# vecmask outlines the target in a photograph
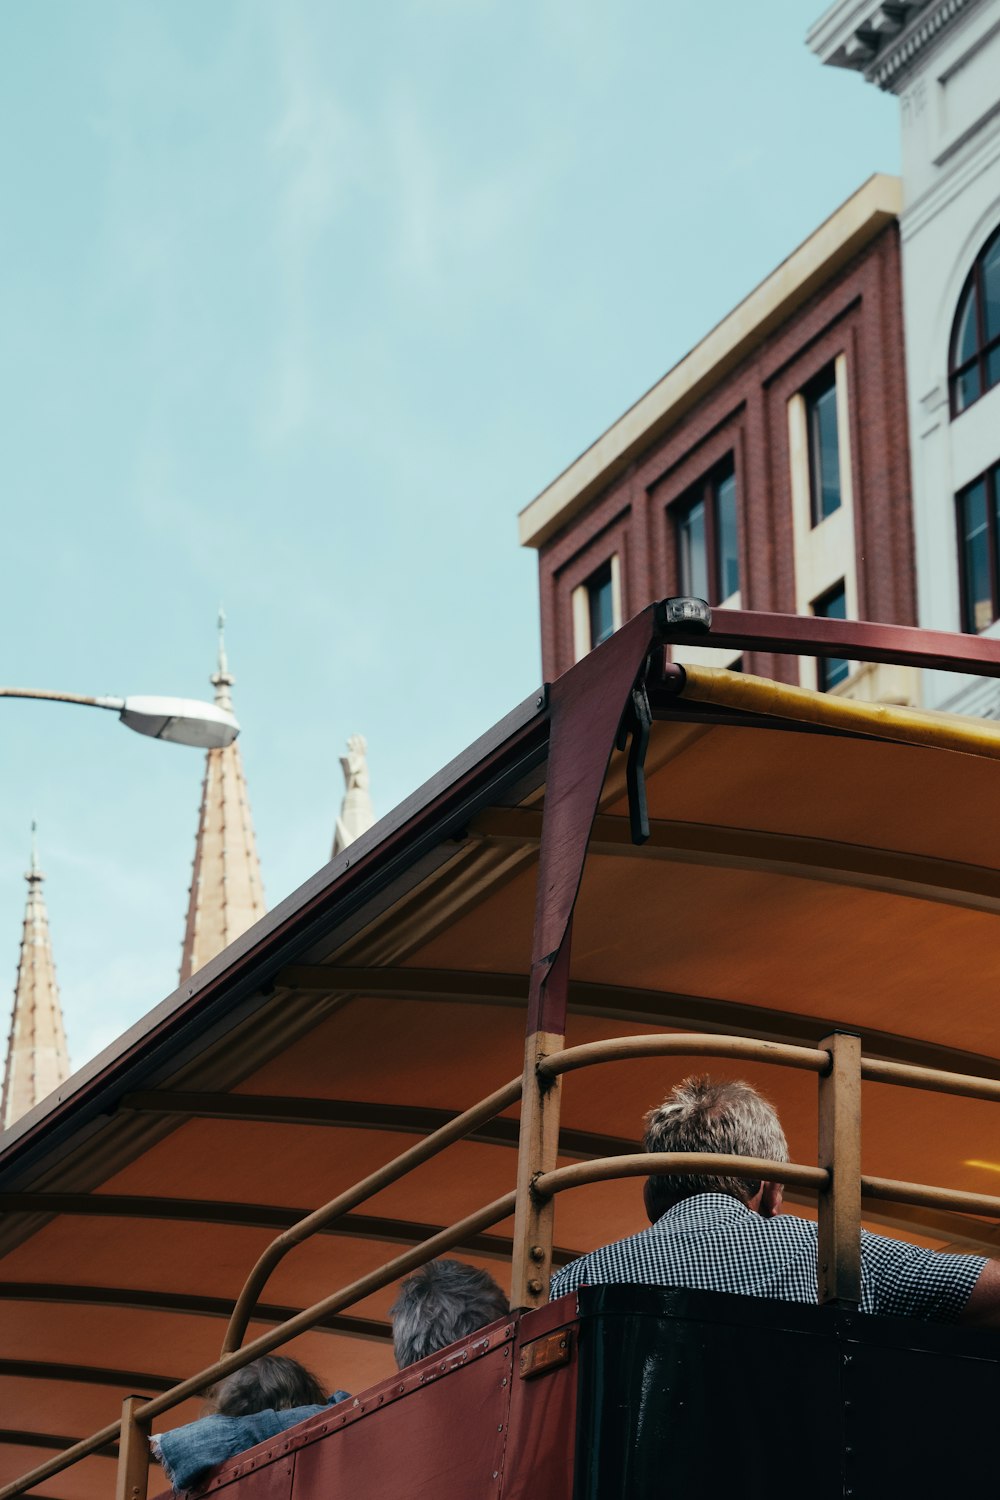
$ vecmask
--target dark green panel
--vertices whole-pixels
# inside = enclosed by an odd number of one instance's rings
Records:
[[[578,1411],[574,1500],[670,1500],[675,1497],[737,1495],[742,1500],[906,1495],[909,1500],[968,1492],[993,1473],[995,1416],[1000,1398],[1000,1336],[755,1299],[646,1287],[581,1288]]]

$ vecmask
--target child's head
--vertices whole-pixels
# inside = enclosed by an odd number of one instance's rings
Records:
[[[210,1393],[208,1400],[212,1411],[225,1416],[243,1416],[269,1409],[280,1410],[309,1405],[325,1405],[328,1396],[314,1375],[293,1358],[277,1355],[264,1355],[226,1377]]]

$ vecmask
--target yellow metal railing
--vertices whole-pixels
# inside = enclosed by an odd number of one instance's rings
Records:
[[[520,1128],[518,1191],[512,1191],[252,1340],[241,1342],[264,1282],[283,1256],[351,1208],[491,1120],[522,1097],[522,1079],[516,1078],[276,1238],[256,1263],[237,1300],[218,1361],[152,1399],[128,1396],[117,1420],[0,1489],[0,1500],[10,1500],[120,1439],[115,1500],[146,1500],[150,1428],[153,1420],[263,1354],[278,1347],[442,1253],[526,1207],[520,1198],[526,1193],[538,1214],[526,1221],[548,1238],[543,1244],[523,1235],[515,1247],[514,1288],[537,1281],[537,1266],[551,1261],[552,1200],[561,1192],[595,1181],[657,1174],[726,1175],[738,1172],[817,1190],[819,1243],[818,1284],[820,1300],[858,1301],[860,1294],[860,1204],[862,1197],[1000,1218],[1000,1198],[860,1174],[860,1082],[865,1080],[1000,1102],[1000,1081],[862,1057],[858,1037],[838,1032],[815,1049],[741,1037],[691,1033],[621,1037],[541,1054],[531,1071],[535,1100],[525,1096]],[[702,1153],[633,1154],[589,1160],[547,1170],[540,1168],[540,1133],[531,1127],[532,1109],[558,1107],[558,1080],[563,1074],[601,1063],[642,1057],[709,1055],[815,1072],[819,1083],[819,1162],[817,1166]]]

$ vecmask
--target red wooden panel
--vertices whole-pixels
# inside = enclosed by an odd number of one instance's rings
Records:
[[[286,1446],[283,1436],[268,1444],[255,1447],[198,1486],[183,1494],[213,1496],[221,1490],[230,1491],[227,1500],[272,1500],[291,1500],[295,1461],[294,1452],[282,1452],[281,1457],[271,1460],[270,1456],[279,1445]],[[172,1500],[173,1492],[168,1489],[155,1494],[152,1500]],[[154,1465],[151,1469],[151,1484],[163,1479],[159,1469]]]
[[[577,1377],[578,1327],[575,1323],[577,1297],[573,1293],[520,1319],[515,1357],[509,1433],[503,1471],[502,1500],[570,1500],[573,1491]],[[557,1331],[566,1334],[569,1356],[567,1361],[524,1379],[520,1374],[519,1350]]]
[[[245,1471],[239,1468],[229,1469],[238,1488],[231,1492],[235,1500],[280,1500],[291,1500],[295,1463],[294,1454],[288,1454],[279,1460]],[[228,1489],[228,1483],[220,1484],[219,1489]]]
[[[377,1388],[361,1397],[362,1415],[296,1452],[293,1500],[316,1500],[325,1496],[349,1496],[351,1500],[494,1500],[499,1494],[511,1382],[513,1341],[507,1338],[480,1358],[453,1365],[443,1374],[409,1390],[395,1400],[384,1399]],[[433,1376],[434,1366],[428,1362],[428,1374]],[[241,1485],[238,1500],[246,1499]]]
[[[502,1500],[571,1500],[573,1481],[577,1372],[576,1294],[517,1319],[499,1321],[470,1339],[423,1361],[231,1461],[196,1491],[208,1500],[225,1490],[224,1500],[321,1500],[328,1496],[350,1496],[350,1500]],[[566,1332],[569,1357],[527,1378],[521,1377],[520,1349]]]

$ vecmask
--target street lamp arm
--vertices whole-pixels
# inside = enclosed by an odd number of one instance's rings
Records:
[[[0,687],[0,696],[7,697],[45,700],[91,706],[121,712],[125,705],[125,699],[105,696],[97,697],[46,690],[5,687]]]
[[[237,738],[240,726],[231,709],[220,704],[160,696],[98,697],[44,690],[0,687],[0,697],[35,699],[89,706],[117,712],[121,722],[131,729],[147,736],[208,750],[225,748]]]

